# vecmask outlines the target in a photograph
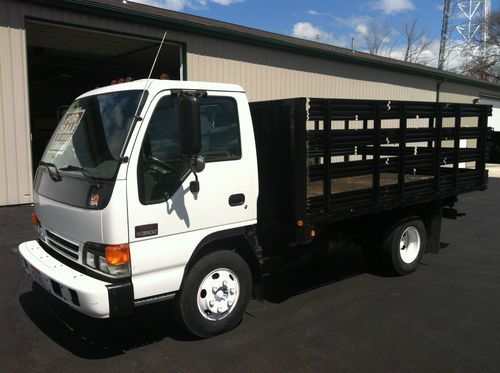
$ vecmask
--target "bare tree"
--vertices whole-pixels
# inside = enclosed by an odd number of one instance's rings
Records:
[[[500,10],[496,10],[492,12],[491,12],[488,20],[487,21],[487,26],[488,34],[487,43],[488,43],[492,45],[499,46],[500,44]]]
[[[404,55],[403,60],[407,62],[416,63],[421,63],[425,64],[429,61],[423,56],[423,52],[427,50],[433,41],[427,37],[427,30],[424,28],[420,28],[418,22],[420,17],[416,16],[412,18],[404,20],[402,24],[402,33],[404,40]]]
[[[491,56],[473,56],[473,58],[466,64],[462,67],[462,73],[470,77],[483,80],[495,82],[500,82],[500,76],[499,71],[496,60],[491,58]]]
[[[366,30],[363,30],[362,35],[369,53],[371,54],[388,56],[393,48],[389,46],[390,35],[392,31],[390,27],[387,23],[383,22],[372,21],[367,25]]]
[[[486,29],[486,40],[476,40],[482,47],[473,55],[466,59],[466,63],[462,66],[462,71],[465,75],[479,79],[495,82],[500,82],[500,10],[491,12],[489,18],[483,24]],[[485,34],[481,33],[478,33],[478,38],[483,38]]]

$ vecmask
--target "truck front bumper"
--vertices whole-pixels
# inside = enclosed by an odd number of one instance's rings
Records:
[[[99,280],[74,269],[58,260],[48,252],[36,241],[28,241],[19,245],[19,251],[24,268],[34,281],[47,291],[73,308],[89,316],[97,318],[106,318],[133,312],[133,291],[130,279],[119,283],[112,283]]]

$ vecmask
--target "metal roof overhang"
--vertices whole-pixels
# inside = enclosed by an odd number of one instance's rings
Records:
[[[187,14],[130,2],[124,4],[117,0],[60,0],[56,2],[47,0],[27,0],[34,3],[43,4],[47,6],[81,11],[81,12],[116,18],[139,23],[143,23],[162,27],[166,27],[185,32],[205,35],[209,33],[220,38],[299,53],[339,61],[356,63],[362,65],[411,74],[443,81],[468,85],[500,92],[500,84],[470,78],[457,74],[422,65],[409,63],[401,61],[337,47],[330,45],[273,33]]]

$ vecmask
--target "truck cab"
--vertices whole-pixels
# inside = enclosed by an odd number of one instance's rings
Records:
[[[20,251],[25,268],[40,285],[72,307],[90,316],[104,318],[131,312],[134,306],[175,297],[195,257],[222,238],[243,236],[256,224],[258,188],[257,161],[250,111],[243,89],[237,85],[160,80],[140,80],[93,90],[78,97],[64,115],[45,152],[35,177],[33,222],[38,236],[37,240],[21,244]],[[212,296],[199,306],[207,320],[225,318],[237,303],[241,282],[230,269],[217,272],[204,285]],[[199,112],[200,142],[201,148],[196,159],[205,166],[202,172],[196,173],[196,167],[190,167],[190,156],[182,152],[180,128],[180,102],[185,95],[195,98]],[[247,302],[250,294],[244,294],[241,303]]]

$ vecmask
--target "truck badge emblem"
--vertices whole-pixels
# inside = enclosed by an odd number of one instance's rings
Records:
[[[158,235],[158,225],[159,224],[155,223],[153,224],[149,224],[138,226],[135,227],[135,237],[138,238],[146,237],[151,236]]]

